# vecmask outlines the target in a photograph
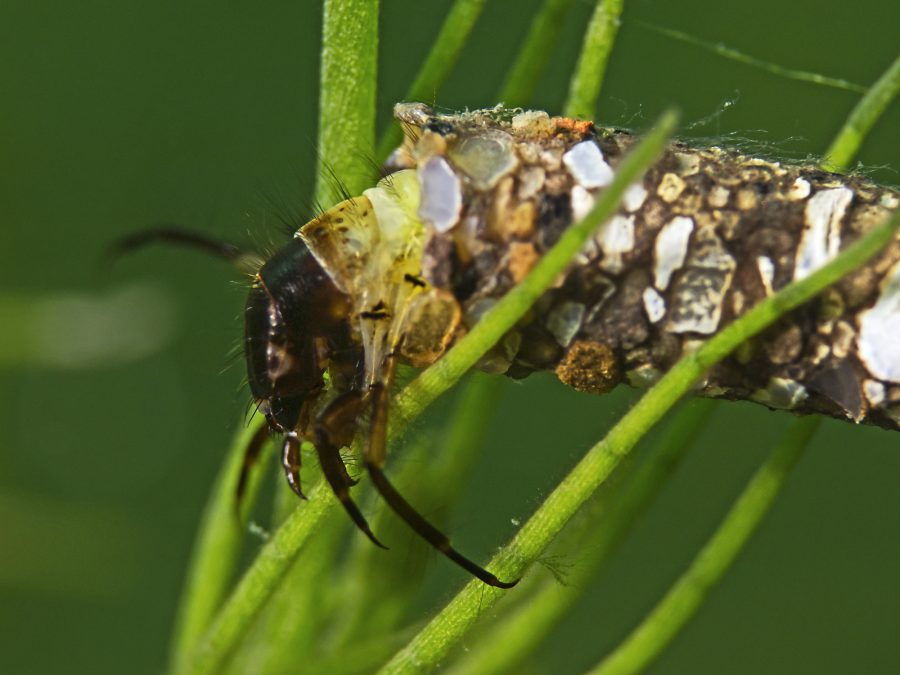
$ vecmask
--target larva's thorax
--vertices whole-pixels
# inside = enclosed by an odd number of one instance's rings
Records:
[[[716,148],[696,148],[674,142],[638,184],[628,189],[618,214],[600,230],[557,284],[482,362],[484,369],[520,378],[535,370],[554,369],[562,381],[583,391],[606,392],[623,380],[639,386],[652,383],[690,347],[711,335],[760,300],[822,266],[865,231],[885,220],[898,205],[898,193],[857,178],[829,174],[816,168],[767,161]],[[407,139],[388,164],[416,187],[405,192],[404,208],[416,225],[416,252],[403,260],[426,284],[403,295],[440,294],[440,314],[450,315],[449,304],[458,303],[462,323],[445,322],[457,334],[473,324],[527,273],[570,224],[587,214],[634,140],[630,133],[539,113],[497,109],[439,116],[420,104],[399,104],[395,113],[406,129]],[[754,400],[767,405],[893,426],[900,420],[900,298],[900,242],[828,290],[818,300],[792,313],[713,370],[702,386],[705,395]],[[415,317],[408,314],[395,324],[394,341],[405,331],[414,333]],[[421,301],[418,317],[430,303]]]

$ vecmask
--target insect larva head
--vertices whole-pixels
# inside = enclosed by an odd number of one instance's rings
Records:
[[[249,294],[245,310],[245,354],[247,362],[249,386],[254,397],[263,403],[263,407],[273,425],[282,430],[291,430],[296,426],[304,403],[322,389],[324,368],[321,345],[331,346],[345,334],[350,312],[349,298],[337,289],[301,239],[295,238],[261,268]]]

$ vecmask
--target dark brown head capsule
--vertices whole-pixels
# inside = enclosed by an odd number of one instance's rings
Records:
[[[349,318],[351,310],[350,299],[337,288],[301,239],[295,238],[262,266],[257,274],[246,302],[244,340],[250,390],[273,429],[284,432],[296,431],[305,404],[313,399],[324,387],[323,376],[329,355],[343,353],[350,347]]]

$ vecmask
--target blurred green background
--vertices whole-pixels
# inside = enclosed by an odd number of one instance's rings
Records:
[[[285,240],[282,219],[303,222],[314,177],[320,11],[316,2],[216,3],[89,1],[63,4],[5,0],[0,7],[0,463],[0,673],[158,673],[164,666],[168,635],[198,516],[226,445],[247,404],[242,363],[226,356],[238,343],[244,290],[226,265],[181,251],[153,249],[109,267],[102,264],[103,250],[118,237],[148,225],[172,220],[224,238],[268,244]],[[827,422],[762,529],[699,614],[652,669],[654,673],[869,673],[900,672],[900,434]],[[630,1],[612,57],[597,119],[640,129],[668,105],[678,104],[686,124],[714,116],[687,135],[752,138],[780,156],[821,153],[855,101],[854,94],[783,79],[648,31],[636,22],[650,22],[780,63],[868,84],[897,56],[900,3],[886,0],[761,0],[745,3]],[[540,649],[530,667],[533,673],[577,673],[600,658],[640,618],[688,562],[790,419],[751,405],[723,405],[699,445],[577,608]],[[624,390],[603,399],[575,394],[544,375],[507,385],[471,486],[453,502],[452,532],[461,548],[483,561],[540,502],[578,458],[621,414],[635,394]],[[451,108],[491,106],[537,0],[492,0],[476,27],[470,45],[436,103]],[[432,42],[450,2],[383,2],[378,113],[385,124]],[[532,106],[558,112],[592,2],[577,2]],[[860,158],[881,182],[900,183],[900,105],[894,104],[869,137]],[[435,558],[420,606],[439,607],[460,584],[464,575]]]

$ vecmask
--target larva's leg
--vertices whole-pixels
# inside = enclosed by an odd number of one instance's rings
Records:
[[[301,498],[305,500],[306,498],[302,491],[300,476],[301,463],[300,452],[300,441],[295,431],[292,431],[286,434],[284,441],[282,455],[282,466],[289,485],[294,492]]]
[[[392,381],[396,358],[392,356],[386,370],[385,379],[373,385],[372,396],[373,402],[370,432],[365,453],[365,466],[376,488],[390,507],[421,537],[451,560],[477,578],[489,585],[500,588],[510,588],[518,583],[518,579],[511,582],[500,581],[496,576],[465,557],[452,546],[448,537],[426,520],[393,486],[387,478],[383,471],[385,452],[390,382]]]
[[[359,529],[375,544],[382,548],[387,548],[375,537],[362,513],[350,496],[349,489],[354,483],[347,471],[340,454],[340,449],[350,444],[357,427],[356,419],[367,401],[357,392],[348,392],[333,400],[319,417],[316,423],[314,442],[323,473],[336,496]]]

